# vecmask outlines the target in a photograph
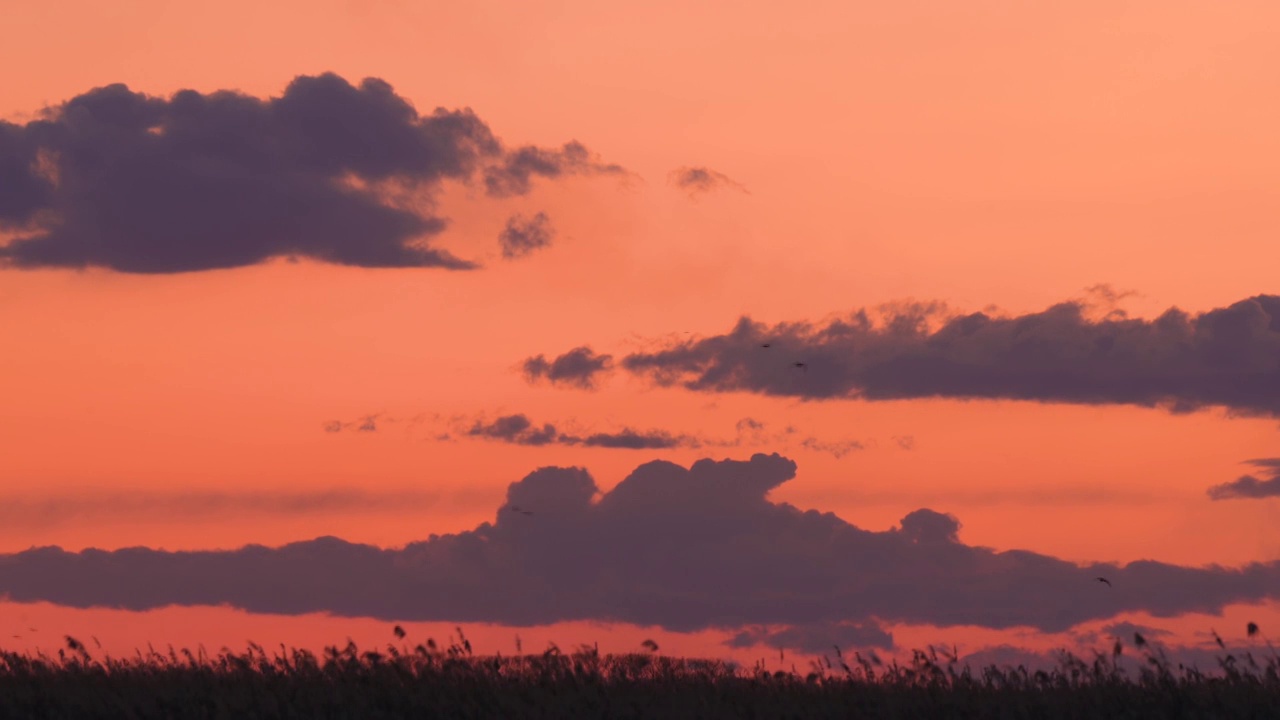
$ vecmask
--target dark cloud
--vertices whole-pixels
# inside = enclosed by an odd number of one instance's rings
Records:
[[[554,426],[548,423],[537,429],[523,413],[500,417],[488,424],[477,421],[468,432],[469,435],[524,445],[540,446],[555,442],[560,438]]]
[[[566,438],[562,440],[567,444],[581,444],[588,447],[635,449],[665,449],[679,447],[698,447],[698,441],[683,435],[673,435],[664,431],[639,431],[627,428],[615,433],[595,433],[582,438]]]
[[[1082,302],[1066,302],[1037,313],[1001,318],[981,313],[950,315],[938,304],[909,304],[885,309],[883,319],[874,323],[865,310],[817,327],[804,323],[761,324],[744,317],[728,334],[681,343],[653,352],[636,352],[622,359],[622,367],[662,385],[680,384],[691,390],[707,392],[745,392],[806,398],[851,398],[874,400],[939,397],[1002,399],[1091,404],[1131,404],[1187,412],[1207,406],[1222,406],[1237,414],[1280,415],[1280,296],[1261,295],[1194,316],[1173,308],[1154,319],[1086,319]]]
[[[779,629],[765,628],[748,628],[735,635],[727,644],[732,647],[743,648],[761,645],[803,653],[820,655],[832,652],[836,646],[843,648],[873,648],[892,649],[894,645],[893,636],[874,622],[859,623],[839,622],[828,622],[791,626]]]
[[[518,214],[511,216],[499,236],[499,242],[504,258],[513,259],[525,256],[536,250],[550,245],[554,236],[554,231],[546,214],[540,211],[530,219]]]
[[[22,125],[0,122],[0,228],[17,237],[0,249],[0,262],[19,268],[99,266],[125,272],[164,273],[247,266],[275,257],[300,257],[353,266],[471,268],[475,265],[425,243],[447,225],[431,208],[436,189],[446,180],[468,182],[482,172],[491,193],[495,183],[508,195],[528,191],[531,176],[555,177],[569,173],[612,171],[575,142],[557,151],[526,147],[509,152],[472,110],[437,110],[423,115],[381,79],[367,78],[356,87],[334,74],[296,77],[279,97],[260,99],[228,90],[207,94],[185,89],[167,98],[148,96],[117,84],[91,90],[44,112],[40,118]]]
[[[532,383],[544,378],[554,384],[562,384],[587,389],[593,388],[597,376],[608,373],[612,368],[612,356],[607,354],[596,354],[586,345],[569,351],[548,362],[542,354],[525,359],[522,366],[527,379]]]
[[[627,176],[627,171],[619,165],[603,163],[578,141],[570,141],[558,150],[549,150],[527,145],[507,153],[501,163],[486,169],[484,180],[488,194],[494,197],[503,197],[526,194],[531,189],[531,179],[536,176],[558,178],[566,175],[581,174],[589,175],[600,174]]]
[[[675,187],[686,192],[691,198],[721,187],[728,187],[749,194],[746,188],[722,173],[703,167],[682,167],[674,170],[669,174],[669,180]]]
[[[1247,464],[1253,465],[1266,479],[1260,479],[1253,475],[1246,474],[1234,481],[1223,483],[1209,488],[1207,494],[1212,500],[1242,499],[1257,499],[1273,497],[1280,497],[1280,458],[1263,458],[1247,461]]]
[[[499,417],[491,422],[476,420],[466,434],[471,436],[523,445],[539,446],[553,444],[622,449],[665,449],[679,447],[698,447],[696,439],[681,435],[673,435],[664,431],[639,431],[628,428],[612,433],[594,433],[583,437],[559,433],[554,425],[546,423],[539,429],[525,414],[515,414]]]
[[[1140,610],[1158,617],[1219,612],[1228,604],[1264,601],[1280,596],[1280,563],[1255,563],[1239,568],[1178,566],[1154,561],[1083,565],[1024,550],[999,551],[963,544],[955,517],[924,508],[906,515],[899,526],[882,531],[862,530],[833,515],[769,500],[769,493],[796,475],[796,465],[784,456],[756,454],[746,461],[698,461],[688,468],[660,460],[644,464],[603,494],[585,469],[545,467],[510,485],[495,520],[458,534],[434,535],[399,549],[384,549],[325,537],[275,548],[254,545],[232,551],[172,552],[139,548],[71,553],[51,546],[0,556],[0,592],[14,602],[43,601],[78,607],[102,606],[141,610],[171,605],[228,605],[248,611],[291,614],[319,612],[402,621],[450,621],[532,625],[579,620],[655,625],[674,631],[722,628],[911,623],[942,626],[1031,627],[1050,633]],[[1113,588],[1093,581],[1100,574],[1112,580]],[[513,505],[532,512],[531,516],[509,511]]]
[[[165,522],[177,520],[209,520],[228,517],[360,513],[414,512],[438,502],[439,494],[430,492],[395,492],[375,493],[357,489],[339,488],[325,491],[295,492],[194,492],[172,493],[137,492],[94,492],[38,497],[11,496],[0,499],[0,525],[9,530],[28,530],[43,529],[68,523],[141,522]]]

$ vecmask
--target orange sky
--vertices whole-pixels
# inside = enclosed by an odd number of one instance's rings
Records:
[[[542,465],[585,466],[606,490],[643,462],[779,452],[799,463],[797,478],[769,496],[882,531],[921,506],[958,516],[964,544],[1040,552],[1069,560],[1234,565],[1280,558],[1275,499],[1211,503],[1204,489],[1243,475],[1242,460],[1278,456],[1275,418],[1226,418],[1221,408],[1185,415],[1129,406],[962,400],[822,401],[657,389],[621,374],[593,393],[528,384],[517,369],[523,358],[586,344],[619,357],[673,338],[725,334],[742,314],[762,322],[812,321],[901,299],[939,300],[960,311],[1038,312],[1101,283],[1138,293],[1119,302],[1132,315],[1150,319],[1172,305],[1197,314],[1275,289],[1280,109],[1273,73],[1280,63],[1280,8],[1273,3],[1081,2],[1054,8],[988,0],[944,8],[925,2],[690,3],[336,1],[259,3],[14,2],[0,28],[0,64],[11,69],[0,93],[0,117],[22,125],[43,109],[110,82],[161,97],[183,88],[277,96],[295,76],[332,71],[351,81],[378,76],[419,109],[471,107],[507,145],[557,146],[574,138],[634,178],[571,177],[500,202],[452,184],[436,200],[449,225],[436,244],[487,266],[475,272],[344,267],[306,260],[190,273],[139,275],[102,270],[0,269],[0,502],[121,494],[303,492],[338,488],[421,494],[405,506],[304,513],[154,512],[11,513],[0,526],[0,553],[37,545],[228,549],[252,542],[274,545],[326,535],[391,547],[492,520],[508,486]],[[743,416],[797,429],[793,436],[752,447],[634,450],[517,446],[456,437],[461,423],[516,412],[584,432],[655,428],[727,440]],[[558,231],[552,246],[516,262],[503,261],[494,240],[510,212],[548,212]],[[691,199],[666,182],[678,166],[707,166],[742,184]],[[176,621],[162,611],[152,625],[106,613],[93,620],[145,637]],[[324,433],[323,423],[383,413],[378,433]],[[865,445],[840,457],[802,446],[803,437]],[[41,608],[45,622],[81,623],[92,611]],[[329,632],[319,620],[289,638]]]

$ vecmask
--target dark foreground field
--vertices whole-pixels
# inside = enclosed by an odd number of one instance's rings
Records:
[[[83,644],[71,637],[56,658],[0,651],[0,717],[7,718],[385,718],[928,718],[1280,718],[1280,658],[1222,655],[1212,675],[1170,664],[1146,647],[1141,672],[1131,677],[1114,663],[1121,648],[1088,662],[1066,654],[1052,673],[1015,668],[970,669],[946,654],[917,652],[911,665],[889,665],[834,653],[826,662],[786,673],[741,669],[716,661],[683,660],[646,654],[600,656],[592,647],[564,655],[554,648],[539,656],[474,657],[465,638],[443,650],[433,643],[362,652],[354,646],[328,648],[322,657],[303,650],[269,652],[253,643],[245,653],[150,652],[127,659],[95,658]]]

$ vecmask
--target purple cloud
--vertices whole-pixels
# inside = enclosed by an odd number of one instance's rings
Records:
[[[444,181],[470,182],[480,173],[492,195],[527,193],[532,176],[553,178],[571,173],[613,171],[575,141],[556,151],[525,147],[509,151],[470,109],[420,113],[385,81],[369,77],[356,86],[333,74],[296,77],[279,97],[261,99],[226,90],[207,94],[185,89],[165,98],[136,93],[121,83],[97,88],[45,111],[39,119],[21,125],[0,121],[0,228],[17,237],[0,247],[0,262],[15,268],[95,266],[136,273],[174,273],[251,265],[276,257],[307,257],[330,263],[367,267],[435,267],[469,270],[477,265],[428,244],[448,223],[430,211],[431,202],[398,202],[397,197],[431,200]]]
[[[795,476],[796,464],[783,456],[757,454],[745,461],[702,459],[688,468],[661,460],[644,464],[606,493],[583,468],[544,467],[511,484],[494,520],[457,534],[438,535],[391,550],[328,537],[271,548],[253,545],[230,551],[171,552],[141,548],[71,552],[48,546],[0,556],[0,593],[14,601],[45,601],[77,607],[114,607],[141,610],[169,605],[228,605],[248,611],[289,614],[318,612],[396,620],[479,622],[530,625],[579,620],[655,625],[674,631],[904,623],[1001,628],[1028,627],[1058,633],[1082,623],[1140,611],[1160,617],[1220,612],[1225,605],[1280,597],[1280,562],[1254,563],[1238,568],[1181,566],[1152,561],[1079,564],[1024,550],[999,551],[964,544],[956,518],[924,507],[906,515],[897,527],[882,531],[862,530],[833,515],[767,499],[770,492]],[[1111,579],[1111,588],[1092,580],[1099,574]]]
[[[1222,406],[1237,414],[1280,416],[1280,296],[1261,295],[1194,316],[1173,308],[1152,320],[1119,318],[1086,319],[1082,302],[1061,303],[1041,312],[1011,317],[995,317],[982,313],[947,315],[941,305],[907,305],[892,309],[883,321],[874,323],[864,310],[817,327],[806,323],[761,324],[744,317],[728,334],[675,344],[657,351],[628,354],[620,363],[624,369],[662,386],[679,385],[698,392],[745,392],[812,399],[882,400],[937,397],[1001,399],[1090,404],[1129,404],[1187,412],[1207,406]]]

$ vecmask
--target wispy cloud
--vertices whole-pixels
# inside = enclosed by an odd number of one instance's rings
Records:
[[[278,491],[234,492],[211,491],[162,493],[147,491],[118,492],[93,491],[70,494],[38,496],[33,495],[0,497],[0,524],[11,530],[41,529],[72,523],[197,521],[240,516],[283,516],[365,513],[405,513],[433,505],[441,499],[439,493],[424,491],[375,492],[350,488],[298,492]]]
[[[615,432],[597,432],[583,436],[561,433],[553,424],[545,423],[540,427],[523,414],[513,414],[499,417],[491,421],[475,420],[465,434],[470,436],[522,445],[539,446],[552,444],[621,449],[665,449],[679,447],[695,447],[699,445],[697,439],[686,435],[677,435],[659,430],[639,431],[627,427]]]
[[[1246,474],[1233,481],[1220,484],[1207,489],[1207,494],[1213,500],[1244,499],[1259,499],[1273,497],[1280,497],[1280,458],[1261,458],[1247,461],[1245,463],[1254,466],[1259,474],[1263,475],[1265,479],[1260,479],[1254,475]]]
[[[677,188],[685,192],[691,199],[720,188],[729,188],[740,192],[749,194],[748,190],[742,185],[724,174],[705,167],[693,167],[685,166],[673,170],[669,175],[669,182]]]
[[[547,215],[542,211],[529,218],[517,214],[510,217],[498,237],[503,257],[509,259],[514,259],[526,256],[536,250],[549,246],[554,238],[554,230]]]

